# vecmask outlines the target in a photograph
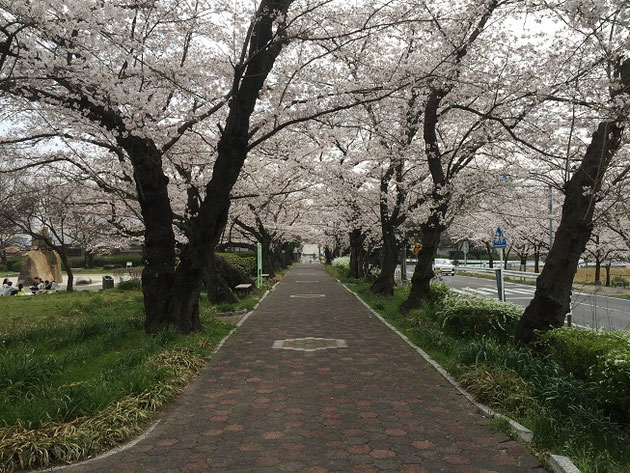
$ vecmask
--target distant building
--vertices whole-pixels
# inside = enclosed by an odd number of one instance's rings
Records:
[[[301,262],[307,263],[316,262],[320,262],[320,245],[316,244],[305,243],[303,246],[301,256]]]

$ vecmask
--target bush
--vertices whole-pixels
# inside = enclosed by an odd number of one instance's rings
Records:
[[[517,373],[511,370],[499,367],[489,367],[481,362],[468,370],[459,378],[461,384],[483,402],[492,407],[505,409],[509,414],[518,415],[526,414],[528,410],[535,409],[537,402],[533,397],[531,385],[520,377]]]
[[[444,299],[443,306],[436,311],[436,315],[443,329],[457,336],[471,337],[482,335],[493,335],[503,340],[511,339],[523,309],[515,305],[484,298],[472,297],[450,296]]]
[[[117,288],[121,290],[139,290],[142,288],[142,284],[140,279],[133,278],[128,280],[122,281],[117,285]]]
[[[569,371],[579,378],[595,382],[604,390],[606,399],[611,403],[611,407],[622,410],[624,415],[630,417],[630,333],[624,331],[608,332],[589,331],[575,328],[560,328],[549,331],[541,336],[542,343],[557,360]]]
[[[339,267],[344,269],[349,270],[350,266],[350,257],[348,256],[344,256],[342,257],[338,257],[332,260],[332,266]]]
[[[216,253],[225,259],[229,263],[233,266],[251,276],[256,276],[256,268],[257,266],[256,257],[252,256],[243,256],[239,254],[233,253]]]
[[[17,258],[15,259],[9,259],[8,262],[7,266],[7,270],[13,272],[20,272],[23,262],[21,258]]]

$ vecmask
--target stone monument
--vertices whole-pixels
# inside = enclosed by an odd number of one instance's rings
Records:
[[[62,283],[61,260],[57,252],[48,247],[44,242],[44,237],[49,236],[45,228],[41,237],[33,238],[30,250],[25,254],[19,276],[18,280],[26,285],[30,284],[35,276],[45,280]]]

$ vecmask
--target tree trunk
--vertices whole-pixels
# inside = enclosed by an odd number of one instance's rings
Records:
[[[365,242],[365,234],[359,229],[354,229],[350,234],[350,272],[349,277],[355,279],[360,279],[364,276],[365,250],[364,246]]]
[[[493,268],[494,266],[494,251],[490,244],[491,243],[485,242],[486,250],[488,255],[489,267],[489,268]]]
[[[520,271],[521,271],[525,272],[527,269],[527,255],[521,255],[520,258]]]
[[[379,275],[373,283],[370,289],[374,294],[393,295],[395,282],[394,279],[395,272],[398,262],[400,250],[398,242],[396,240],[393,228],[389,228],[384,231],[383,236],[381,271]]]
[[[73,285],[74,277],[69,259],[63,246],[57,247],[49,247],[58,253],[61,260],[62,266],[64,270],[65,270],[67,274],[66,287],[66,292],[72,292],[74,289]]]
[[[162,158],[156,146],[152,142],[133,136],[120,138],[119,142],[129,155],[133,165],[139,205],[141,209],[145,226],[143,256],[144,268],[142,272],[142,288],[144,299],[145,317],[145,330],[150,334],[171,323],[182,331],[189,326],[192,315],[187,316],[181,325],[176,315],[169,311],[170,294],[174,287],[175,269],[175,237],[172,227],[172,212],[167,188],[168,180],[162,169]],[[180,293],[177,297],[183,297]]]
[[[324,249],[325,260],[325,264],[328,265],[332,264],[333,257],[333,253],[329,247],[330,246],[326,246]]]
[[[562,217],[545,265],[536,283],[536,291],[534,297],[524,312],[517,327],[515,338],[518,344],[527,344],[533,341],[535,330],[546,330],[563,325],[565,316],[569,310],[571,291],[580,256],[584,251],[592,232],[595,196],[600,190],[603,177],[610,164],[611,159],[620,146],[623,128],[620,121],[600,122],[596,131],[579,167],[565,186],[565,199],[562,209]],[[625,77],[624,84],[630,79]]]
[[[540,270],[540,247],[536,246],[534,250],[534,265],[535,263],[534,272],[539,274]]]
[[[421,241],[422,245],[422,249],[418,256],[414,272],[411,281],[412,285],[408,299],[401,305],[400,309],[401,313],[406,314],[411,310],[419,308],[422,304],[428,300],[430,292],[430,284],[431,280],[434,276],[433,263],[440,241],[441,235],[445,228],[442,222],[447,209],[447,203],[443,202],[438,208],[434,209],[427,222],[421,225],[422,236]]]
[[[610,260],[605,266],[606,275],[606,279],[605,283],[606,287],[610,287],[611,283],[611,267],[612,263]]]
[[[602,262],[598,254],[595,257],[595,270],[594,283],[597,285],[601,285],[601,264]]]
[[[504,251],[503,258],[504,258],[503,265],[503,269],[506,270],[508,269],[508,258],[511,252],[512,248],[510,245],[508,248],[503,250]]]

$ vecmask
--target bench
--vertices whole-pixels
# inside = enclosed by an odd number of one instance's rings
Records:
[[[239,292],[243,292],[246,296],[248,294],[252,287],[252,284],[240,284],[236,286],[235,285],[234,289]]]

